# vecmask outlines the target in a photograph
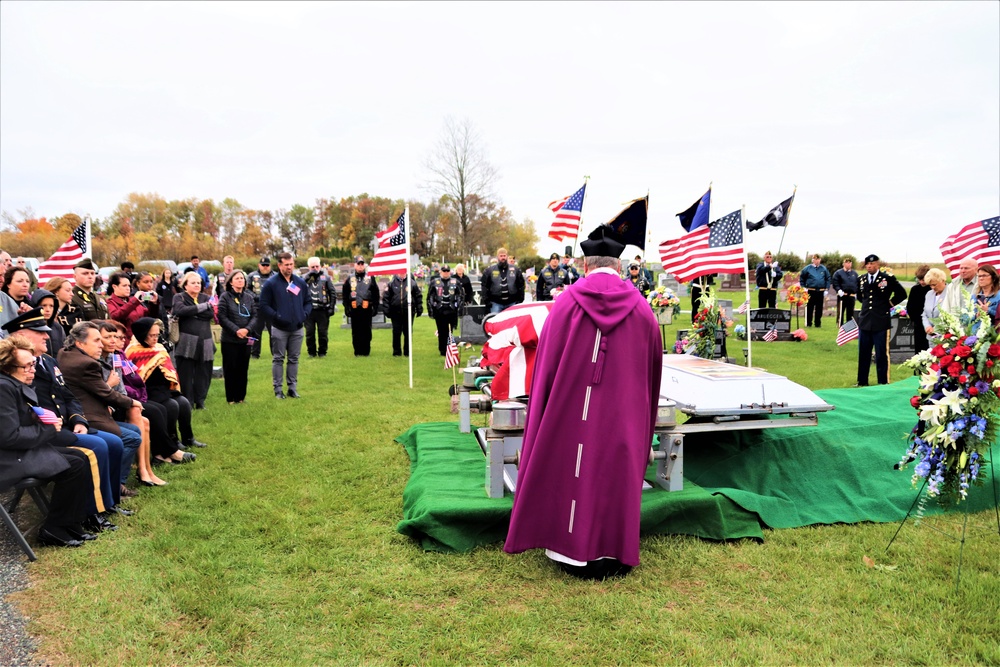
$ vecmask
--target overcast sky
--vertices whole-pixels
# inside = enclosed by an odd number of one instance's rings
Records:
[[[447,116],[470,119],[484,138],[491,161],[500,172],[499,197],[518,219],[534,219],[543,254],[558,247],[545,237],[550,220],[546,203],[572,193],[590,176],[584,212],[584,233],[613,216],[629,200],[650,193],[650,256],[658,243],[684,233],[675,216],[713,184],[712,220],[744,205],[748,217],[758,219],[799,186],[783,248],[799,253],[837,250],[893,260],[940,260],[938,244],[965,224],[1000,214],[1000,2],[780,3],[303,3],[73,3],[0,2],[0,209],[55,217],[69,211],[104,218],[131,192],[156,192],[168,199],[233,197],[249,208],[275,209],[364,193],[429,201],[425,163]],[[782,230],[768,227],[747,237],[750,251],[777,250]]]

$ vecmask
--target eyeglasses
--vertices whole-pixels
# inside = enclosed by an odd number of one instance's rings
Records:
[[[32,361],[27,364],[14,366],[15,368],[19,368],[23,369],[27,372],[32,372],[36,370],[37,361]]]

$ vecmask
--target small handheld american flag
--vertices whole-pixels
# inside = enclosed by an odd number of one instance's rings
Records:
[[[740,314],[745,314],[749,310],[750,304],[750,299],[746,299],[740,306],[736,311]]]
[[[34,406],[32,406],[32,409],[43,424],[54,425],[59,423],[60,419],[54,412],[45,408]]]
[[[762,338],[765,341],[770,342],[775,342],[778,338],[778,333],[776,328],[771,328],[766,332]]]
[[[460,354],[458,346],[454,338],[453,334],[449,331],[448,344],[446,350],[444,369],[452,368],[458,365],[460,361]]]
[[[850,341],[858,338],[859,334],[859,329],[856,321],[852,319],[846,322],[840,327],[836,340],[836,345],[841,346]]]

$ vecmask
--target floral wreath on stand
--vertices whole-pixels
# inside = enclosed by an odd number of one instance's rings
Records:
[[[674,316],[679,315],[681,310],[680,304],[680,300],[672,290],[664,286],[659,286],[648,294],[647,301],[655,311],[657,310],[671,308]]]
[[[711,288],[706,287],[700,298],[701,307],[695,315],[693,325],[687,336],[675,345],[675,350],[680,348],[682,352],[710,360],[714,357],[716,334],[721,326],[725,327],[725,323],[720,323],[720,315],[715,296]]]
[[[921,376],[918,394],[911,398],[911,405],[919,411],[919,418],[908,438],[909,446],[900,464],[900,469],[916,460],[912,480],[914,487],[921,479],[926,487],[926,497],[937,497],[941,503],[957,503],[967,498],[969,485],[983,485],[982,465],[988,462],[985,455],[1000,431],[1000,369],[1000,343],[989,314],[979,308],[975,313],[970,306],[959,317],[944,311],[934,322],[935,330],[940,333],[932,349],[920,353],[904,363]]]

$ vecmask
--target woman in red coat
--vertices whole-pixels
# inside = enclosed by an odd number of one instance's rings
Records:
[[[116,272],[110,277],[108,283],[111,294],[106,301],[110,318],[125,325],[127,341],[132,339],[132,324],[140,318],[149,316],[149,310],[139,298],[131,295],[131,285],[129,277],[123,272]]]

